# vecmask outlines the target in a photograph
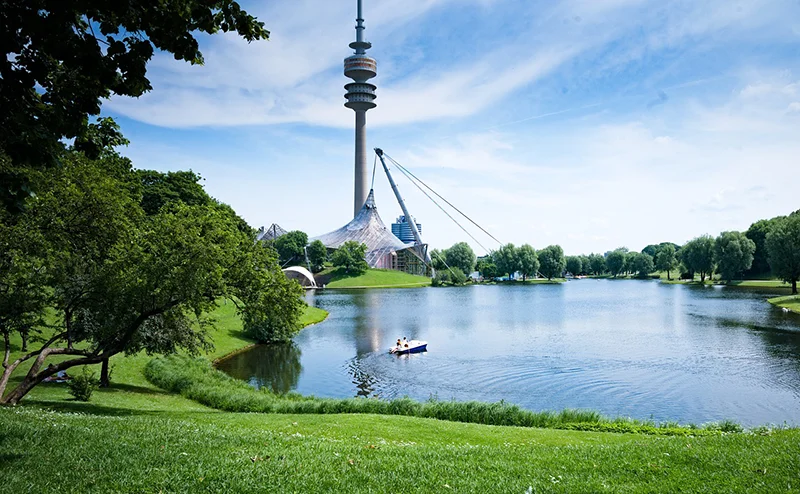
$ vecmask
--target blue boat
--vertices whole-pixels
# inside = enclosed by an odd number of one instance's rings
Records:
[[[390,348],[389,353],[399,355],[403,354],[418,353],[426,351],[427,345],[426,341],[415,340],[411,340],[403,344]]]

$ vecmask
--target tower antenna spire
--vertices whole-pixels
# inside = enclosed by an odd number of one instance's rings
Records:
[[[362,7],[362,0],[357,0],[356,40],[350,43],[349,47],[354,50],[354,54],[344,59],[344,75],[354,81],[344,86],[346,92],[345,96],[346,100],[345,106],[355,111],[355,144],[354,217],[357,215],[366,201],[369,192],[368,185],[367,151],[366,140],[366,111],[376,107],[375,99],[377,86],[368,82],[377,75],[377,61],[365,54],[372,44],[364,40],[364,23]]]

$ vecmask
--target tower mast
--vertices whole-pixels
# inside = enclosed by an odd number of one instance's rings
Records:
[[[348,45],[354,50],[354,54],[344,59],[344,75],[354,81],[345,85],[346,107],[355,111],[355,169],[354,192],[354,218],[358,213],[366,200],[369,192],[368,185],[367,150],[366,143],[366,111],[375,107],[375,91],[377,87],[367,81],[377,75],[377,64],[374,59],[366,55],[366,50],[372,47],[371,43],[364,41],[364,20],[362,16],[362,0],[357,0],[356,40]]]

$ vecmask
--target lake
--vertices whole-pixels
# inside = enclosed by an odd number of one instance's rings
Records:
[[[414,289],[326,290],[307,294],[308,302],[331,313],[325,322],[302,330],[291,345],[259,346],[224,361],[218,368],[257,387],[267,386],[278,392],[292,391],[326,397],[374,396],[388,399],[405,396],[419,399],[505,401],[533,410],[573,408],[595,409],[607,415],[696,424],[731,418],[745,425],[800,423],[800,315],[783,313],[766,302],[768,297],[787,293],[774,290],[673,285],[650,281],[584,279],[557,285],[496,285]],[[427,353],[399,356],[387,354],[389,347],[403,337],[428,341]]]

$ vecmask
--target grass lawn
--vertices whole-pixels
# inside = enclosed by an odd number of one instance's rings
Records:
[[[768,302],[778,307],[785,308],[797,313],[800,314],[800,295],[787,296],[779,297],[768,299]]]
[[[430,286],[431,282],[430,278],[413,275],[399,271],[383,269],[369,269],[361,275],[352,275],[348,274],[341,268],[328,269],[319,274],[324,277],[329,277],[329,281],[325,284],[327,288],[376,288],[399,287],[415,287]]]
[[[2,457],[0,464],[1,492],[85,492],[89,491],[146,492],[512,492],[788,492],[800,484],[800,431],[794,430],[697,438],[659,438],[647,436],[483,426],[414,418],[367,415],[283,415],[210,413],[202,411],[168,411],[146,414],[133,411],[123,416],[109,416],[91,404],[80,404],[70,414],[27,407],[0,409]]]

